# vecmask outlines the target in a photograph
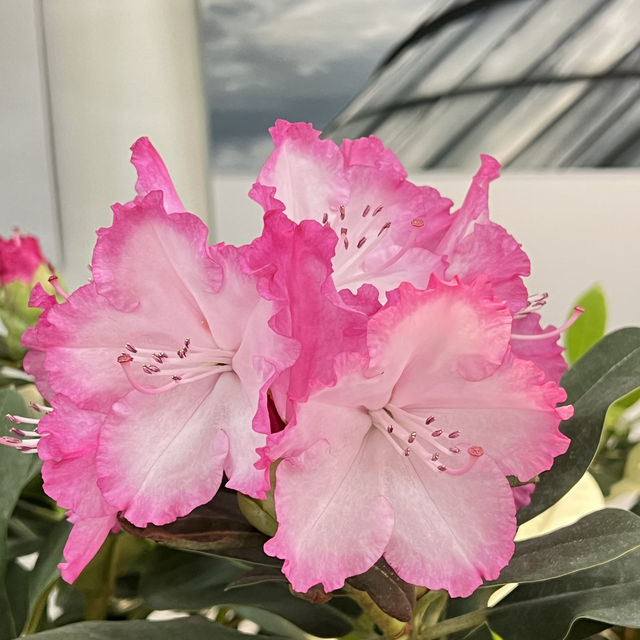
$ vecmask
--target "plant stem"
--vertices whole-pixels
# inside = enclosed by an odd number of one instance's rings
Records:
[[[382,611],[366,592],[358,590],[346,584],[344,589],[362,608],[383,633],[385,638],[392,640],[398,640],[402,638],[408,638],[408,624],[392,617]]]
[[[475,611],[459,616],[445,620],[434,625],[430,628],[426,630],[418,636],[418,640],[433,640],[447,635],[456,632],[471,628],[482,623],[486,620],[488,609],[483,609]]]

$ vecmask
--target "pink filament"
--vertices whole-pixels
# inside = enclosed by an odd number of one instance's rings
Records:
[[[558,328],[550,331],[538,334],[512,334],[511,338],[517,340],[544,340],[558,336],[569,328],[585,310],[581,307],[577,306],[569,319],[562,325]]]

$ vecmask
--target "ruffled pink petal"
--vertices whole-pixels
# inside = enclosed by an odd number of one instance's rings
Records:
[[[347,577],[366,571],[380,558],[391,533],[394,518],[391,507],[382,496],[381,478],[376,465],[372,464],[365,438],[371,422],[365,413],[320,403],[308,403],[301,406],[295,437],[300,439],[302,431],[314,436],[315,442],[296,455],[296,443],[288,444],[293,455],[280,462],[277,471],[275,502],[279,526],[277,534],[264,545],[267,553],[284,559],[283,571],[296,591],[304,592],[319,582],[328,591],[340,588]]]
[[[39,432],[42,436],[38,444],[38,455],[43,461],[42,474],[45,492],[63,508],[68,509],[80,516],[94,517],[113,514],[116,510],[105,501],[97,485],[97,475],[95,459],[100,428],[105,418],[104,414],[80,409],[63,396],[59,395],[52,400],[53,411],[42,418],[39,425]]]
[[[58,565],[64,580],[69,583],[73,582],[99,550],[111,529],[118,523],[115,513],[106,516],[91,518],[82,518],[78,517],[73,520],[74,524],[64,549],[63,553],[65,561]]]
[[[524,482],[550,468],[555,457],[566,451],[570,440],[557,429],[560,421],[571,416],[571,407],[555,407],[566,399],[566,393],[552,381],[546,381],[544,374],[530,362],[509,356],[499,369],[486,379],[475,381],[461,378],[447,389],[440,385],[425,389],[420,399],[423,406],[429,407],[429,413],[435,417],[434,424],[448,432],[455,430],[460,433],[459,442],[468,445],[480,445],[489,456],[493,458],[505,475],[514,475]]]
[[[511,557],[514,547],[513,540],[516,528],[514,503],[510,487],[499,468],[486,456],[479,457],[468,473],[453,476],[429,467],[417,456],[402,457],[384,443],[382,435],[376,431],[375,436],[386,453],[381,466],[384,477],[385,495],[392,505],[395,519],[394,530],[385,550],[385,558],[401,578],[412,584],[425,586],[430,589],[446,589],[453,598],[469,596],[485,579],[495,579]]]
[[[452,254],[456,247],[473,229],[476,223],[485,224],[489,223],[489,213],[488,200],[490,183],[500,176],[500,163],[489,155],[481,155],[481,166],[474,178],[461,208],[452,215],[451,225],[439,244],[438,252],[445,255]]]
[[[164,524],[188,513],[198,506],[207,502],[215,495],[226,469],[233,486],[246,493],[253,492],[252,482],[260,486],[264,482],[263,473],[252,466],[257,457],[254,445],[247,446],[247,439],[255,439],[256,445],[264,443],[264,437],[250,430],[250,421],[255,409],[250,407],[235,374],[229,372],[177,387],[160,394],[148,395],[134,391],[115,404],[102,429],[97,458],[100,488],[107,499],[122,511],[125,518],[137,526],[145,526],[149,523]],[[230,441],[240,437],[241,451]]]
[[[152,191],[161,191],[163,195],[163,207],[169,213],[182,212],[186,210],[176,192],[168,171],[162,159],[147,137],[141,137],[131,147],[132,154],[131,161],[137,172],[138,177],[135,187],[139,196],[143,197]]]
[[[161,317],[174,324],[177,329],[183,326],[185,331],[191,332],[201,323],[203,307],[210,303],[222,279],[219,266],[207,257],[207,228],[201,220],[189,213],[176,213],[170,216],[165,213],[160,192],[153,191],[130,209],[114,205],[114,218],[112,226],[98,230],[98,239],[93,255],[92,272],[96,290],[120,311],[140,310],[152,317]]]
[[[529,483],[521,486],[513,487],[512,491],[515,504],[517,510],[529,505],[531,501],[532,495],[536,487],[535,483]]]
[[[547,340],[533,340],[533,341],[513,339],[511,343],[512,352],[519,358],[529,360],[539,367],[545,374],[547,378],[558,383],[567,368],[567,364],[562,354],[564,349],[558,343],[559,336],[557,335]],[[551,332],[556,328],[552,325],[548,326],[543,329],[540,324],[540,315],[535,313],[529,313],[521,317],[514,318],[513,325],[513,333],[520,335],[538,335],[544,332]]]
[[[366,315],[344,304],[337,292],[331,278],[331,259],[336,240],[334,232],[313,221],[304,221],[298,226],[281,213],[273,211],[265,215],[265,225],[262,235],[246,248],[245,256],[247,267],[260,277],[260,293],[280,310],[269,323],[280,335],[297,340],[301,346],[300,356],[288,372],[288,398],[292,401],[305,401],[312,387],[333,385],[336,378],[334,360],[342,352],[366,353]]]
[[[80,288],[69,297],[68,301],[52,307],[42,318],[34,330],[35,341],[29,336],[28,344],[36,343],[41,351],[34,349],[27,354],[25,369],[35,374],[39,386],[45,381],[57,393],[62,393],[72,399],[79,407],[106,412],[114,400],[128,391],[130,386],[116,360],[127,341],[144,329],[138,316],[121,313],[113,309],[103,297],[97,294],[93,285],[89,284]]]
[[[449,265],[445,273],[447,278],[459,277],[463,282],[470,283],[482,275],[488,276],[493,285],[495,295],[504,299],[513,314],[527,305],[527,291],[520,277],[530,275],[530,262],[520,245],[501,225],[491,224],[476,224],[470,234],[460,240],[447,255]]]
[[[452,401],[461,380],[479,380],[489,376],[501,365],[509,344],[512,317],[502,304],[493,300],[491,288],[485,281],[479,280],[470,286],[459,283],[446,284],[434,278],[428,290],[417,290],[405,282],[393,294],[388,304],[370,320],[368,342],[373,367],[383,370],[393,386],[394,403],[398,406],[413,404],[422,399],[427,388],[431,396],[438,397],[443,394]]]
[[[349,185],[344,176],[343,158],[339,148],[331,140],[319,140],[320,132],[313,129],[312,124],[302,123],[291,123],[279,119],[270,130],[275,148],[257,177],[258,188],[254,187],[249,195],[263,205],[267,204],[266,211],[279,207],[268,195],[263,188],[276,187],[275,198],[283,204],[288,217],[297,222],[306,219],[321,220],[324,212],[337,211],[340,205],[348,201]]]

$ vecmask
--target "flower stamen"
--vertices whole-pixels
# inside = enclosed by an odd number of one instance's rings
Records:
[[[584,311],[583,307],[576,306],[570,318],[566,322],[556,329],[538,334],[512,334],[511,339],[528,341],[543,340],[559,336],[571,326],[580,316]]]

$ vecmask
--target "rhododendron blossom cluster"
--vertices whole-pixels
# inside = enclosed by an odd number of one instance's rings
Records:
[[[557,426],[573,413],[558,382],[565,366],[557,340],[564,327],[541,327],[538,311],[546,296],[529,294],[522,279],[530,273],[529,260],[517,241],[489,218],[488,188],[499,172],[499,163],[486,155],[459,210],[432,188],[413,185],[394,154],[373,137],[333,144],[307,124],[278,121],[272,131],[275,147],[249,194],[265,209],[263,233],[247,246],[209,245],[205,224],[184,209],[160,157],[145,137],[134,143],[132,161],[138,173],[135,200],[114,206],[113,226],[99,231],[91,265],[92,281],[70,294],[50,295],[36,285],[31,303],[43,309],[39,323],[24,334],[25,366],[50,406],[40,406],[41,420],[11,416],[12,421],[39,423],[30,432],[17,427],[2,443],[40,455],[45,491],[67,510],[73,529],[64,551],[63,578],[72,582],[123,519],[139,527],[167,524],[211,500],[221,484],[258,500],[265,498],[275,476],[276,534],[265,544],[265,551],[284,560],[283,571],[295,590],[303,592],[320,583],[328,591],[342,587],[347,578],[365,572],[382,557],[404,581],[464,597],[499,573],[513,554],[517,508],[526,502],[532,487],[512,489],[509,477],[525,484],[550,467],[569,444]]]

